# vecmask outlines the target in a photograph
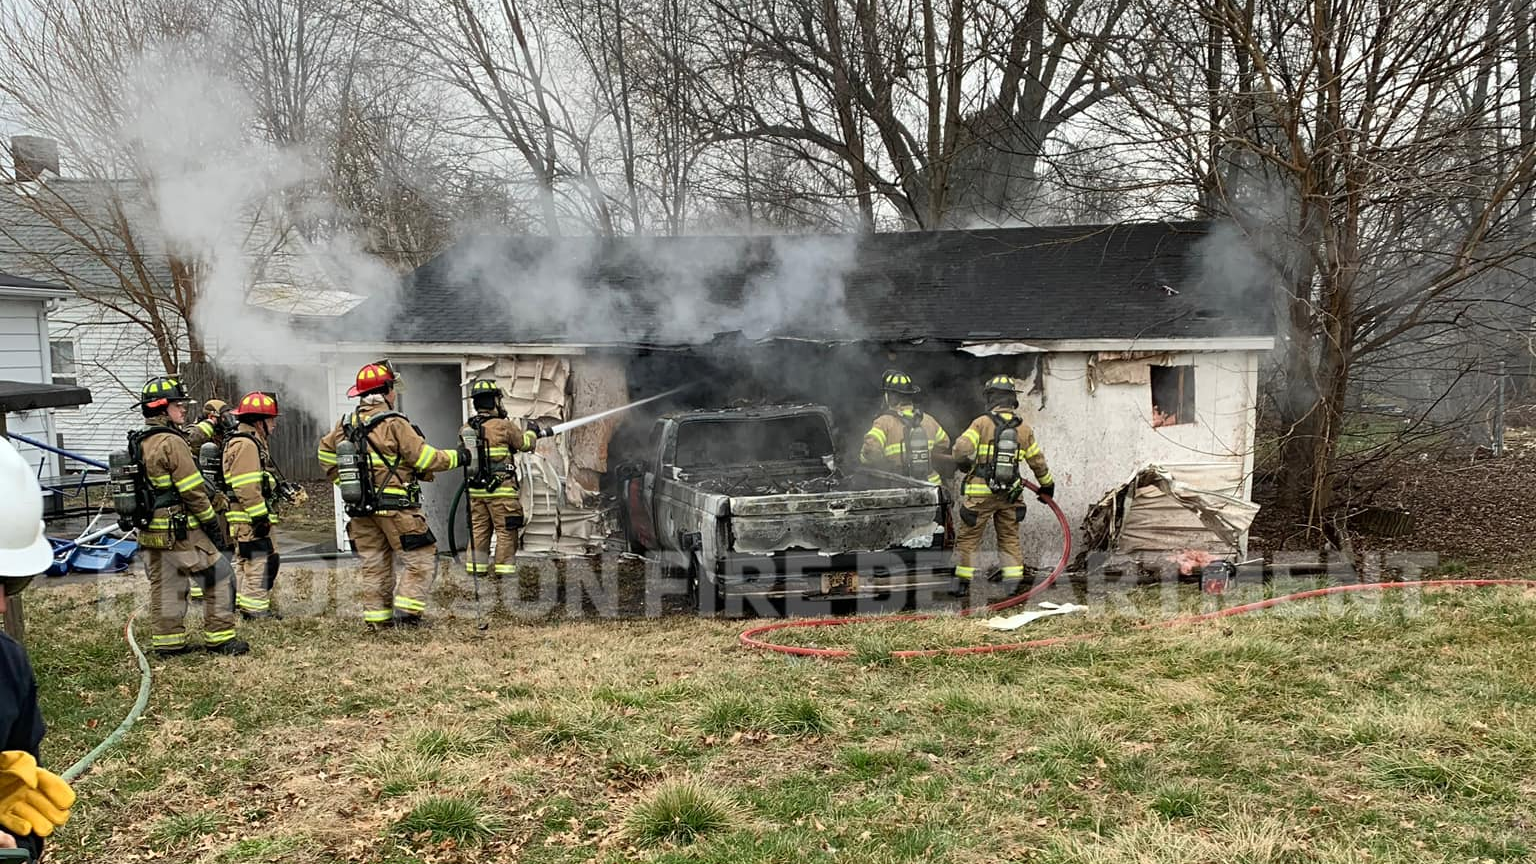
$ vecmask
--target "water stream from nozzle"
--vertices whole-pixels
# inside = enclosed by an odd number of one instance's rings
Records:
[[[551,434],[560,434],[596,422],[605,418],[675,394],[694,385],[689,383],[646,398],[580,418],[569,420],[555,425],[550,429]]]

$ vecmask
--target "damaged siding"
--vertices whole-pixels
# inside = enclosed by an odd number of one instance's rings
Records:
[[[1092,353],[1051,354],[1047,361],[1043,393],[1021,398],[1021,413],[1034,428],[1058,483],[1057,500],[1074,526],[1074,542],[1079,542],[1078,527],[1085,513],[1107,493],[1149,463],[1200,466],[1200,473],[1219,486],[1247,499],[1251,488],[1252,448],[1257,394],[1254,351],[1166,353],[1153,357],[1099,357]],[[1137,364],[1194,366],[1196,422],[1153,428],[1150,387]],[[1026,564],[1048,566],[1061,551],[1056,530],[1045,508],[1031,500],[1022,536]],[[1100,359],[1113,363],[1114,373],[1104,377]]]
[[[616,419],[601,421],[540,442],[534,454],[519,456],[525,524],[521,540],[522,552],[584,556],[601,549],[606,532],[596,505],[602,476],[607,468],[607,447],[616,424]],[[525,355],[491,357],[482,355],[468,357],[465,368],[471,377],[494,377],[508,394],[504,404],[510,416],[532,418],[542,423],[554,423],[595,413],[627,402],[627,384],[623,361],[613,357]]]

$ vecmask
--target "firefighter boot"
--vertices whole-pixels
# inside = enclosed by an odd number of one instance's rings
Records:
[[[957,597],[964,597],[969,595],[970,591],[970,579],[956,576],[951,578],[950,583],[950,594]]]
[[[232,638],[219,643],[205,646],[205,650],[211,654],[218,654],[232,656],[240,656],[248,653],[250,645],[246,641],[236,638]]]
[[[408,629],[430,629],[430,624],[424,620],[420,614],[396,613],[392,623],[394,627]]]

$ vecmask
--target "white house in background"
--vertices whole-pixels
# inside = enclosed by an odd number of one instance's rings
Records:
[[[641,445],[658,409],[725,406],[738,400],[824,403],[834,411],[844,459],[854,459],[864,432],[880,409],[878,384],[883,368],[901,367],[924,388],[918,404],[957,437],[981,410],[982,380],[1000,372],[1020,379],[1020,408],[1037,433],[1057,481],[1057,498],[1076,530],[1088,512],[1148,464],[1176,467],[1201,488],[1245,501],[1251,497],[1258,369],[1275,338],[1269,286],[1231,284],[1217,263],[1238,253],[1215,239],[1209,223],[1184,222],[828,236],[591,238],[490,237],[447,252],[410,274],[396,304],[370,311],[370,301],[338,321],[328,373],[335,417],[353,407],[344,393],[361,363],[388,356],[408,379],[400,404],[440,447],[452,441],[465,409],[462,387],[473,376],[500,380],[510,413],[552,421],[582,417],[687,383],[693,387],[676,397],[541,442],[525,499],[524,551],[581,555],[604,545],[600,492],[611,486],[614,465],[643,455]],[[1025,532],[1026,562],[1046,563],[1061,550],[1055,527],[1032,498]],[[432,483],[426,498],[440,538],[456,482]],[[1177,529],[1200,526],[1192,514]]]
[[[93,393],[91,405],[55,410],[53,431],[64,449],[104,462],[111,452],[122,448],[127,432],[143,423],[137,395],[146,379],[164,374],[166,363],[148,330],[129,316],[146,316],[124,285],[150,285],[167,296],[175,289],[167,245],[141,186],[128,182],[59,177],[57,148],[38,154],[37,138],[26,144],[13,138],[17,177],[29,179],[0,188],[0,270],[58,283],[68,289],[47,321],[55,381],[79,384]],[[360,298],[332,290],[333,276],[309,261],[312,257],[293,231],[280,232],[269,220],[254,215],[243,238],[251,258],[252,281],[244,303],[279,314],[340,314]],[[184,323],[167,302],[165,323],[178,369],[187,360]],[[210,356],[217,358],[217,345],[207,345]]]
[[[55,375],[51,355],[48,318],[50,309],[72,293],[59,286],[0,272],[0,380],[37,384],[77,383]],[[55,428],[50,409],[17,412],[6,417],[7,431],[45,442],[54,441]],[[59,472],[57,457],[17,441],[17,448],[29,463],[40,468],[43,476],[54,476]]]

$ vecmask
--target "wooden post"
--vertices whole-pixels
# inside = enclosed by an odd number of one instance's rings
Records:
[[[18,595],[13,597],[6,596],[4,587],[0,584],[0,599],[3,599],[4,613],[4,625],[5,633],[20,643],[24,644],[25,634],[25,627],[22,597]]]
[[[6,633],[18,642],[24,644],[25,638],[24,611],[22,598],[18,595],[13,597],[6,597],[4,586],[0,584],[0,608],[4,608],[4,629]],[[0,437],[4,436],[7,430],[5,413],[0,413]]]

